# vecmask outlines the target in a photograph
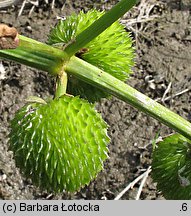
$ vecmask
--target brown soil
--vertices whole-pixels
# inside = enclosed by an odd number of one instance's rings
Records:
[[[13,117],[15,113],[24,103],[24,99],[31,95],[45,97],[53,94],[53,82],[46,73],[12,62],[2,61],[7,72],[0,78],[0,199],[112,199],[128,184],[147,169],[151,163],[152,141],[159,131],[162,137],[172,132],[172,131],[155,120],[139,112],[125,103],[115,98],[108,100],[103,100],[96,106],[110,126],[109,131],[112,140],[109,146],[110,152],[110,157],[105,164],[105,168],[91,184],[80,191],[76,193],[49,194],[33,186],[31,182],[23,177],[15,166],[14,160],[12,156],[12,152],[8,151],[8,144],[9,122]],[[139,23],[133,27],[138,30],[138,34],[133,33],[135,38],[137,49],[137,63],[134,69],[135,73],[128,81],[130,85],[154,99],[161,99],[170,82],[172,84],[167,96],[172,96],[186,89],[190,89],[191,83],[191,74],[190,69],[191,63],[191,13],[191,4],[189,0],[166,1],[167,3],[157,0],[150,1],[157,6],[152,9],[151,14],[159,15],[154,20],[143,23]],[[69,15],[74,11],[78,11],[82,9],[86,11],[92,7],[96,7],[100,9],[108,8],[117,1],[85,1],[68,1],[63,11],[59,9],[62,5],[60,0],[56,1],[54,12],[42,0],[39,7],[32,13],[30,17],[28,15],[31,5],[25,8],[21,16],[17,18],[19,8],[9,8],[5,14],[0,9],[0,23],[6,23],[16,27],[21,34],[45,42],[46,36],[50,30],[51,26],[55,25],[56,21],[56,15]],[[191,120],[190,109],[191,111],[191,90],[167,101],[163,104],[176,112],[185,118]],[[141,195],[141,199],[163,199],[161,193],[157,192],[155,183],[153,183],[152,178],[148,177],[147,181],[144,187]],[[136,194],[140,184],[139,182],[135,187],[127,192],[122,199],[135,199]]]

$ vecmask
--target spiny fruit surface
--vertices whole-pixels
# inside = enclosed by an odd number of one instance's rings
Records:
[[[158,145],[154,150],[153,154],[152,169],[152,176],[155,182],[157,182],[157,187],[163,194],[166,199],[176,200],[180,199],[181,200],[185,199],[186,200],[191,200],[191,141],[182,136],[178,134],[176,134],[166,138],[161,142]]]
[[[26,176],[32,179],[33,183],[40,187],[49,191],[53,191],[58,192],[63,190],[70,191],[76,191],[91,181],[103,167],[103,161],[107,158],[109,138],[107,135],[107,125],[102,119],[100,115],[94,110],[94,106],[86,101],[77,97],[63,96],[58,99],[50,100],[47,104],[33,103],[27,105],[20,109],[11,123],[10,144],[10,149],[13,151],[15,160],[17,165]]]
[[[125,31],[123,26],[117,21],[108,28],[98,36],[90,42],[81,50],[75,54],[89,63],[99,68],[117,78],[123,81],[127,79],[132,72],[131,68],[134,64],[134,50],[132,47],[132,40],[129,33]],[[79,15],[74,14],[64,20],[60,21],[54,29],[50,33],[48,43],[52,45],[56,46],[62,49],[72,42],[78,34],[79,34],[89,26],[96,20],[105,13],[94,10],[92,10],[87,13],[80,12]],[[96,101],[103,97],[107,97],[108,94],[82,81],[78,80],[74,77],[70,77],[68,85],[68,92],[74,95],[79,95],[91,101]]]

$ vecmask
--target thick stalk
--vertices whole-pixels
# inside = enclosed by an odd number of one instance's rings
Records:
[[[91,25],[82,32],[75,38],[74,42],[70,44],[66,47],[65,52],[70,56],[72,56],[73,55],[87,44],[100,34],[112,24],[121,17],[139,1],[135,0],[122,0],[111,9],[107,12],[101,17],[97,20]]]
[[[106,91],[131,105],[153,117],[168,126],[181,134],[191,140],[191,123],[187,121],[183,118],[148,97],[129,86],[121,81],[106,73],[94,66],[76,57],[72,57],[65,67],[65,71],[69,74],[73,75],[82,80],[88,83]]]
[[[61,50],[52,47],[47,45],[25,37],[20,36],[20,46],[13,50],[0,50],[0,58],[4,58],[12,60],[49,72],[50,74],[54,74],[59,75],[63,69],[68,73],[73,75],[86,82],[105,90],[111,94],[117,97],[142,111],[152,116],[162,122],[168,126],[191,140],[191,124],[187,121],[178,115],[156,102],[152,100],[143,94],[110,75],[91,65],[84,61],[73,56],[69,59],[66,53]]]
[[[0,50],[0,58],[2,58],[12,60],[35,68],[49,72],[49,73],[54,75],[59,74],[62,68],[64,62],[68,60],[68,55],[64,52],[61,50],[37,41],[20,35],[18,40],[20,40],[19,45],[16,49]]]

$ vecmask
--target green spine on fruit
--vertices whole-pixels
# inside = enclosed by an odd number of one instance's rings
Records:
[[[133,71],[131,69],[134,64],[134,50],[132,47],[132,40],[129,33],[124,30],[124,26],[117,21],[108,28],[97,37],[87,44],[84,49],[75,54],[89,63],[96,66],[104,71],[121,80],[125,81]],[[94,10],[92,10],[86,13],[80,12],[79,15],[74,14],[68,17],[64,20],[60,20],[56,27],[52,29],[50,33],[48,43],[52,45],[56,46],[62,49],[72,42],[78,34],[79,34],[89,26],[96,20],[105,13]],[[78,95],[91,101],[96,101],[103,97],[107,97],[109,95],[101,90],[73,77],[69,77],[68,89],[67,92],[74,95]]]
[[[157,186],[158,190],[162,191],[163,194],[166,199],[181,200],[191,200],[191,141],[187,139],[181,135],[176,134],[166,138],[161,142],[158,145],[154,150],[153,154],[152,169],[152,176],[155,182],[157,182]]]
[[[63,190],[70,191],[76,191],[91,181],[103,168],[103,162],[108,156],[108,150],[107,146],[110,140],[107,134],[107,125],[102,119],[99,113],[96,112],[93,105],[78,97],[72,97],[64,95],[58,99],[50,100],[47,104],[37,103],[31,103],[26,105],[17,112],[14,119],[11,122],[10,145],[10,150],[13,151],[16,164],[26,176],[32,179],[32,182],[41,188],[50,191],[58,192]]]

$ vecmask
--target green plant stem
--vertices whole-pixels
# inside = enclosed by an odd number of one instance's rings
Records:
[[[74,55],[74,54],[82,48],[92,40],[100,34],[106,29],[113,23],[121,17],[130,9],[135,5],[137,1],[135,0],[122,0],[111,9],[102,16],[86,29],[82,32],[75,38],[74,42],[70,44],[66,47],[65,52],[70,56]]]
[[[104,89],[111,94],[117,97],[142,111],[152,116],[189,139],[191,140],[191,124],[187,121],[178,115],[156,102],[129,86],[119,80],[82,60],[74,56],[69,59],[66,53],[61,50],[52,47],[47,45],[25,37],[20,36],[20,43],[19,47],[13,50],[0,50],[0,58],[4,58],[16,61],[32,67],[46,71],[51,74],[58,75],[64,70],[69,74],[73,75],[84,81],[97,87],[101,89]]]
[[[67,82],[68,81],[67,74],[65,71],[61,71],[63,72],[59,75],[57,77],[56,87],[55,98],[58,98],[63,95],[66,94]]]
[[[153,117],[168,126],[181,134],[191,140],[191,123],[187,121],[183,118],[148,97],[129,86],[121,81],[106,73],[94,66],[76,57],[72,57],[65,67],[65,71],[70,74],[88,83],[106,91],[131,105]]]
[[[20,46],[15,49],[4,50],[0,50],[0,58],[3,58],[12,60],[32,67],[42,70],[46,71],[53,75],[57,75],[61,70],[64,62],[68,60],[68,55],[64,52],[62,50],[58,49],[37,41],[20,35],[19,37],[20,43],[19,41],[19,45]]]

